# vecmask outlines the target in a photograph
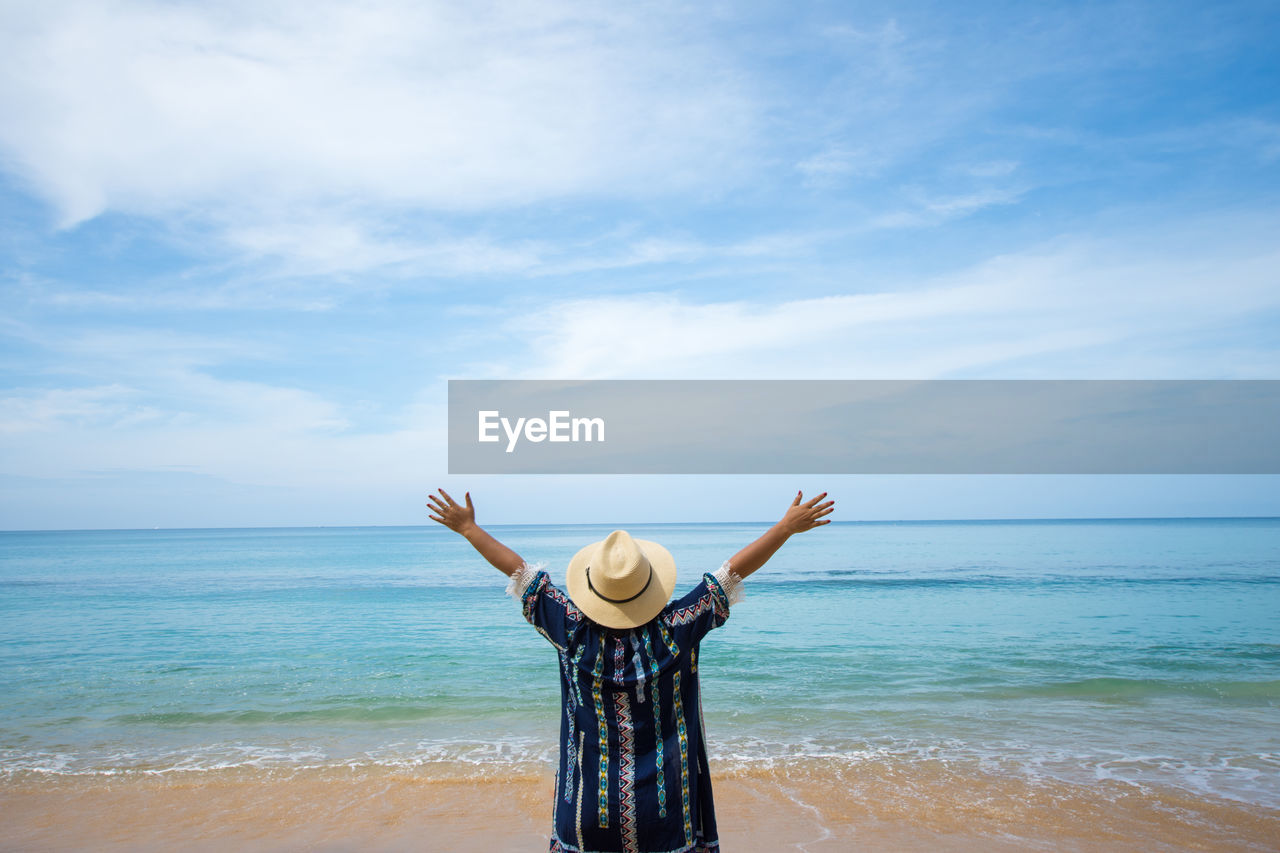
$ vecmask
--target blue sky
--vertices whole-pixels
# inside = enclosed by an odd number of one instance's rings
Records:
[[[445,380],[453,378],[1280,378],[1280,9],[1273,3],[735,3],[147,3],[0,4],[0,273],[3,277],[0,528],[422,523],[428,489],[471,489],[489,522],[625,522],[771,518],[795,488],[832,490],[845,518],[1280,514],[1280,481],[1275,478],[446,477]]]

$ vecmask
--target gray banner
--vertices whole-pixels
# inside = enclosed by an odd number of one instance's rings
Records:
[[[584,381],[450,380],[449,385],[449,474],[756,474],[765,473],[944,474],[1280,474],[1280,380],[743,380],[618,380]]]

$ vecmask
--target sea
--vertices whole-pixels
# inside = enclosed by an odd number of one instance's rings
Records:
[[[837,522],[794,537],[763,569],[748,578],[727,622],[703,640],[700,673],[712,771],[763,770],[808,761],[909,773],[913,767],[970,766],[1002,778],[1161,792],[1280,809],[1280,518]],[[398,527],[0,532],[0,779],[133,776],[243,768],[292,769],[382,767],[456,776],[554,770],[559,728],[559,684],[555,651],[523,618],[501,575],[452,532],[438,527]],[[764,523],[629,525],[633,535],[663,543],[676,558],[681,593],[767,529]],[[490,531],[531,563],[544,561],[558,584],[573,553],[614,529],[607,526],[493,526]]]

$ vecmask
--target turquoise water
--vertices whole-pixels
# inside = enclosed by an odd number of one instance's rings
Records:
[[[1167,785],[1256,804],[1280,806],[1280,519],[839,523],[796,537],[746,585],[746,598],[705,642],[702,660],[706,722],[714,761],[754,765],[812,759],[860,761],[976,760],[995,773]],[[481,773],[553,761],[558,721],[558,684],[553,651],[521,618],[502,578],[453,533],[434,527],[2,533],[0,537],[0,775],[91,774],[246,766],[276,768],[345,764],[470,767]],[[633,525],[631,532],[663,542],[676,556],[683,591],[765,529],[759,524]],[[612,528],[508,526],[491,530],[530,561],[547,560],[558,583],[571,554]]]

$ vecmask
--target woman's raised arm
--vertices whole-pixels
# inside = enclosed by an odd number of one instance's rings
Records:
[[[743,579],[764,565],[791,535],[809,530],[829,523],[829,519],[822,518],[833,511],[834,500],[823,503],[818,503],[828,494],[824,492],[814,498],[802,503],[802,492],[798,492],[783,518],[759,538],[744,548],[729,561],[731,570]]]
[[[431,494],[428,499],[428,505],[433,512],[429,517],[465,537],[471,544],[488,562],[508,576],[520,569],[524,562],[521,557],[476,524],[473,504],[468,491],[464,496],[465,506],[459,505],[442,489],[438,489],[439,495]]]

